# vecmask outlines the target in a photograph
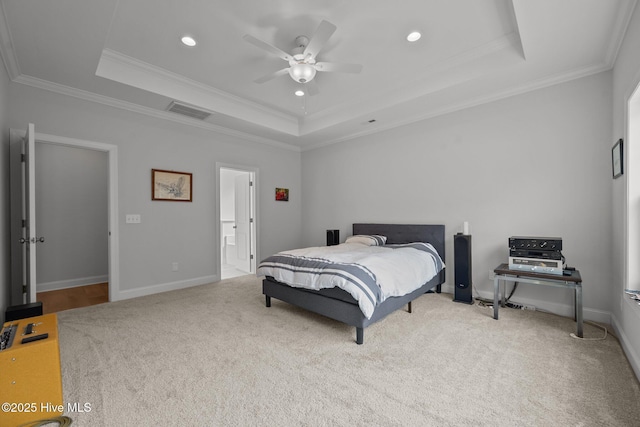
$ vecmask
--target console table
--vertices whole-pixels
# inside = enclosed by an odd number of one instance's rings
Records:
[[[505,302],[506,282],[510,281],[520,283],[542,285],[573,289],[575,292],[575,303],[574,320],[576,320],[577,336],[583,338],[582,278],[578,270],[571,270],[571,275],[559,275],[529,271],[517,270],[509,269],[508,264],[504,263],[494,269],[495,276],[494,281],[494,319],[498,320],[498,315],[499,305],[504,306]],[[499,304],[500,288],[500,280],[505,284],[501,300]]]

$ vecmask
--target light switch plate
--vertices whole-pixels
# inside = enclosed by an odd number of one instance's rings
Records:
[[[141,215],[139,214],[127,214],[125,219],[127,224],[141,223]]]

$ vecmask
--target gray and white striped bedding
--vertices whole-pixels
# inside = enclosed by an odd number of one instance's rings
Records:
[[[417,242],[408,244],[396,245],[370,246],[359,243],[345,243],[334,246],[305,248],[281,252],[262,260],[257,270],[257,276],[271,276],[276,280],[291,286],[317,290],[327,288],[338,287],[351,294],[357,302],[365,317],[370,318],[376,306],[389,297],[406,295],[429,281],[444,267],[444,263],[433,246],[427,243]]]

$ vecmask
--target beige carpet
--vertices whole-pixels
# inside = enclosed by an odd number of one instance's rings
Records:
[[[344,426],[351,425],[386,426],[640,426],[640,387],[616,339],[610,335],[605,340],[587,341],[569,337],[576,327],[572,320],[545,313],[503,309],[499,321],[492,319],[492,309],[452,302],[449,294],[426,294],[415,301],[413,315],[401,310],[365,330],[365,345],[355,345],[355,329],[274,300],[272,308],[265,308],[259,280],[250,275],[194,288],[62,312],[58,314],[65,402],[88,403],[91,411],[68,413],[75,426]],[[600,338],[604,331],[585,324],[585,338]]]

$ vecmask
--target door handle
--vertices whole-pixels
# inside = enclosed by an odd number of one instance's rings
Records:
[[[20,238],[19,241],[20,245],[21,244],[27,243],[27,240],[23,238]]]
[[[38,243],[38,242],[42,243],[46,240],[45,239],[44,237],[35,237],[31,239],[31,243]]]

